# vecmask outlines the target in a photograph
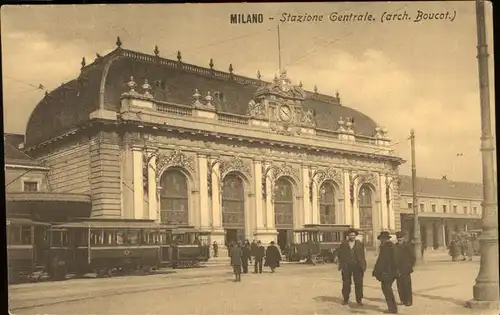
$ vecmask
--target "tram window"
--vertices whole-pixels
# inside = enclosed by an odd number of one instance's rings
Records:
[[[142,233],[142,243],[145,244],[158,244],[159,242],[159,235],[156,231],[152,230],[144,230]]]
[[[22,226],[21,229],[21,241],[23,245],[27,245],[31,244],[31,235],[32,231],[30,226]]]
[[[76,230],[73,235],[73,245],[78,246],[86,246],[87,244],[87,235],[88,231],[85,229],[78,229],[80,230]]]
[[[164,245],[170,245],[172,242],[172,235],[170,233],[166,232],[162,232],[160,235],[160,243]]]
[[[140,231],[138,230],[128,230],[127,232],[128,243],[126,244],[133,245],[139,245],[140,238],[139,235]]]
[[[173,235],[172,240],[173,238],[173,243],[182,244],[184,244],[184,235],[178,234],[180,235]]]
[[[16,245],[22,244],[21,243],[21,227],[17,226],[10,226],[9,229],[9,244]]]
[[[103,245],[113,245],[114,235],[114,231],[112,230],[107,229],[103,229],[103,233],[102,231],[103,237]]]
[[[103,235],[102,230],[92,230],[91,233],[91,245],[102,245],[103,243]]]
[[[126,243],[127,236],[126,235],[125,231],[122,231],[120,230],[115,232],[117,233],[115,234],[116,238],[116,244],[118,245],[122,245]]]

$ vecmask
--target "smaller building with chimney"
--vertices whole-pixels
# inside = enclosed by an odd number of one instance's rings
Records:
[[[440,179],[419,177],[416,184],[422,243],[427,250],[440,249],[445,249],[450,242],[454,233],[473,230],[481,228],[482,204],[483,197],[482,184],[478,183],[451,181],[444,176]],[[400,175],[400,202],[401,228],[413,239],[413,215],[412,180],[411,176]]]

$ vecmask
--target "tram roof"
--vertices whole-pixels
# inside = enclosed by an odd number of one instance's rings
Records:
[[[6,223],[6,225],[20,225],[39,226],[49,226],[50,224],[42,222],[34,221],[28,218],[17,217],[13,217],[11,218],[7,218]]]
[[[54,224],[53,227],[58,228],[88,228],[99,229],[99,228],[106,229],[104,228],[111,229],[156,229],[165,228],[165,227],[157,223],[150,221],[124,220],[108,220],[105,219],[101,220],[92,220],[75,222],[63,223]]]
[[[307,224],[309,225],[304,225],[304,227],[300,229],[295,229],[294,232],[339,232],[346,231],[351,227],[350,225],[336,224]]]

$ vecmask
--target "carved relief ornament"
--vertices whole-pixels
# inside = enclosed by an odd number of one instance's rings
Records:
[[[194,159],[185,155],[184,153],[178,150],[176,150],[169,153],[159,153],[157,156],[157,176],[161,175],[162,171],[169,167],[180,167],[185,169],[191,172],[195,172]]]
[[[313,174],[315,180],[318,184],[320,187],[322,183],[328,180],[332,180],[333,181],[339,185],[339,187],[342,187],[343,180],[342,179],[342,174],[340,171],[330,167],[326,169],[320,169],[316,170]]]
[[[363,184],[367,183],[373,185],[374,187],[378,187],[378,184],[377,177],[375,174],[371,173],[366,173],[368,174],[359,174],[357,177],[359,185],[360,186]]]
[[[243,174],[248,178],[252,178],[251,177],[250,165],[238,157],[232,157],[232,158],[226,161],[221,161],[220,171],[222,175],[222,179],[223,178],[229,173],[234,171],[235,172],[239,172]]]
[[[288,176],[294,179],[297,183],[299,182],[300,174],[299,170],[298,170],[294,168],[290,165],[286,163],[285,163],[278,167],[273,175],[275,176],[273,176],[275,180],[283,176]]]

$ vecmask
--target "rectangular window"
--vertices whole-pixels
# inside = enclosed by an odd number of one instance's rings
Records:
[[[464,206],[463,209],[464,214],[468,214],[468,207],[466,206]]]
[[[457,213],[457,205],[453,205],[453,213]]]
[[[420,212],[425,212],[425,204],[420,204]]]
[[[443,211],[443,213],[447,213],[447,205],[443,205],[442,207]]]
[[[23,191],[26,192],[37,192],[39,189],[38,185],[39,186],[37,181],[23,181]]]
[[[412,203],[408,203],[408,209],[412,209],[413,208],[413,204]]]
[[[473,207],[473,212],[474,214],[478,214],[478,212],[477,207]]]
[[[432,208],[432,212],[436,212],[436,205],[434,204],[430,207]]]

